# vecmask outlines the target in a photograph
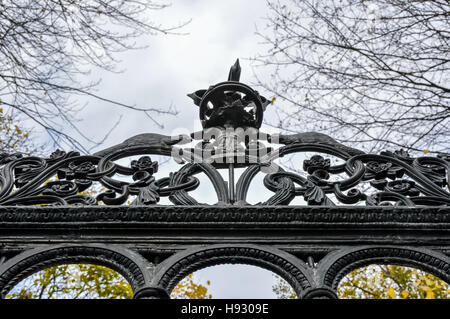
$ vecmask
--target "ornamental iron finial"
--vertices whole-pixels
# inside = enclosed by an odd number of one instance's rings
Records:
[[[241,69],[239,62],[239,59],[237,59],[235,63],[230,69],[229,75],[228,77],[228,81],[234,81],[239,82],[240,79]]]
[[[218,127],[247,127],[260,128],[263,117],[263,113],[267,106],[270,102],[264,97],[259,95],[257,91],[245,84],[238,81],[240,80],[241,69],[238,58],[234,65],[230,68],[228,81],[219,83],[206,89],[198,90],[188,95],[200,109],[200,118],[203,128]]]

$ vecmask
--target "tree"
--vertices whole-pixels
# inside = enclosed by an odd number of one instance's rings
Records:
[[[116,272],[108,268],[96,265],[84,264],[77,265],[69,264],[59,266],[51,267],[37,273],[29,277],[17,285],[17,287],[6,298],[23,299],[103,299],[107,298],[120,299],[128,299],[132,298],[132,291],[130,285],[125,281],[123,277]]]
[[[29,138],[30,134],[29,130],[25,129],[17,118],[4,114],[4,109],[0,107],[0,136],[1,134],[0,143],[0,160],[2,156],[1,154],[5,154],[14,153],[18,152],[28,154],[32,153],[35,149],[32,145]]]
[[[353,271],[348,274],[342,279],[337,291],[338,297],[342,299],[450,299],[450,289],[449,285],[440,279],[430,274],[420,270],[403,266],[391,265],[372,265],[360,268]],[[297,298],[296,294],[290,286],[283,280],[277,276],[277,282],[273,287],[273,291],[281,299]]]
[[[340,298],[357,299],[365,298],[378,299],[450,299],[450,288],[448,284],[433,275],[417,269],[393,265],[373,265],[355,270],[349,274],[342,280],[338,290],[338,294]]]
[[[135,44],[136,39],[144,34],[173,33],[181,25],[171,28],[157,25],[150,21],[152,12],[166,8],[168,5],[159,1],[117,0],[106,1],[100,0],[2,0],[0,4],[0,104],[8,108],[8,112],[15,111],[45,130],[57,146],[67,145],[87,154],[88,149],[84,144],[97,145],[103,141],[95,141],[78,129],[75,123],[76,115],[80,108],[73,98],[82,95],[108,102],[123,107],[142,112],[157,124],[159,124],[153,115],[163,113],[175,114],[173,110],[148,107],[142,108],[112,100],[94,93],[93,89],[99,82],[85,79],[92,68],[114,71],[118,61],[115,57],[116,53],[140,47]],[[74,130],[78,136],[68,133],[63,127],[68,127]]]
[[[20,282],[7,296],[7,298],[20,299],[130,299],[134,296],[131,287],[125,279],[119,274],[113,270],[103,266],[88,264],[65,264],[58,266],[50,267],[32,275]],[[171,294],[171,298],[178,299],[205,299],[212,297],[207,291],[207,287],[197,283],[193,279],[193,275],[190,274],[177,284]]]
[[[328,133],[340,141],[353,144],[373,152],[389,147],[420,151],[448,152],[450,148],[450,72],[450,2],[443,0],[413,1],[407,0],[334,0],[330,1],[308,0],[282,0],[268,2],[270,13],[266,30],[260,33],[268,47],[267,53],[255,57],[256,64],[272,75],[269,80],[258,79],[260,86],[281,98],[285,105],[276,109],[278,119],[267,124],[295,132],[308,130]]]
[[[177,285],[173,290],[171,294],[171,298],[176,299],[211,299],[212,295],[208,293],[208,288],[206,287],[210,285],[209,279],[206,283],[206,286],[196,283],[193,277],[193,274],[191,273],[182,280]]]

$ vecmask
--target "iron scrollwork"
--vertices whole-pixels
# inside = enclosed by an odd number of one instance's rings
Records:
[[[256,91],[239,81],[240,75],[239,60],[232,67],[227,81],[188,95],[199,108],[203,131],[187,135],[169,136],[151,133],[141,134],[128,139],[124,142],[91,155],[56,150],[48,158],[24,157],[19,154],[2,154],[0,162],[0,205],[121,205],[127,203],[134,205],[157,205],[162,197],[167,197],[175,205],[203,205],[188,193],[198,188],[200,183],[195,174],[204,173],[212,183],[216,194],[218,205],[247,205],[247,195],[250,184],[258,172],[265,171],[264,187],[275,193],[260,204],[265,205],[288,205],[297,197],[303,198],[305,205],[319,205],[323,206],[350,205],[383,206],[388,205],[405,206],[450,205],[449,181],[450,177],[450,156],[443,154],[437,157],[412,157],[404,150],[371,154],[343,145],[327,135],[315,132],[307,132],[288,135],[280,134],[266,134],[260,130],[264,111],[270,102]],[[184,164],[179,170],[161,178],[156,178],[159,164],[149,156],[173,157],[178,164]],[[283,168],[273,163],[280,158],[294,154],[306,154],[315,151],[313,156],[304,160],[303,164]],[[115,162],[131,156],[140,156],[125,167]],[[241,167],[245,169],[235,184],[235,169]],[[226,182],[220,173],[220,169],[227,169],[229,178]],[[331,162],[329,156],[342,161],[334,166]],[[118,176],[129,176],[131,180],[126,181]]]
[[[122,205],[134,195],[133,205],[156,205],[161,197],[168,197],[176,205],[195,205],[200,204],[187,193],[196,189],[200,183],[195,175],[202,172],[212,181],[220,205],[245,204],[249,185],[257,173],[275,159],[288,154],[297,154],[314,150],[333,155],[345,161],[343,164],[332,166],[329,160],[317,154],[303,161],[303,174],[298,174],[298,169],[291,171],[279,167],[277,171],[267,173],[264,179],[264,186],[275,194],[264,202],[271,205],[288,205],[296,196],[302,196],[308,205],[330,205],[355,204],[363,201],[367,206],[380,205],[450,205],[450,195],[448,188],[450,162],[440,158],[421,157],[412,159],[410,163],[395,156],[370,154],[351,155],[342,156],[341,149],[328,145],[317,145],[298,143],[293,143],[276,149],[278,156],[274,158],[271,152],[261,158],[261,163],[245,163],[246,169],[241,175],[237,183],[237,192],[230,194],[226,183],[219,172],[221,167],[212,163],[187,163],[180,170],[160,179],[155,178],[159,164],[146,154],[164,155],[163,153],[145,146],[125,148],[119,150],[104,157],[78,154],[74,152],[48,158],[28,157],[11,157],[3,162],[0,174],[0,206],[19,205],[68,205],[73,204],[96,205],[100,203],[108,205]],[[140,158],[132,161],[130,167],[124,167],[112,161],[135,154],[143,154]],[[104,190],[94,198],[89,190],[99,183]],[[113,177],[118,174],[130,176],[133,181],[127,182]],[[368,187],[364,190],[357,188],[363,183]],[[236,199],[233,203],[230,199],[231,194]]]

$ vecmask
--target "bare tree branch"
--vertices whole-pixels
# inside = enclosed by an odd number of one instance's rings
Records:
[[[86,153],[89,148],[97,146],[103,139],[96,141],[82,134],[75,123],[80,109],[73,97],[82,95],[132,110],[142,112],[156,124],[160,125],[156,116],[160,114],[176,114],[175,110],[169,108],[136,106],[117,101],[95,94],[93,90],[99,83],[98,81],[86,80],[92,68],[116,72],[116,66],[119,61],[115,58],[116,53],[143,47],[136,44],[137,37],[148,34],[176,34],[185,23],[169,27],[158,25],[152,22],[153,12],[167,8],[168,4],[158,0],[113,0],[109,1],[95,0],[0,0],[0,103],[30,119],[43,128],[57,145],[75,148]],[[71,127],[79,136],[71,136],[65,127]]]
[[[277,122],[268,124],[282,129],[288,128],[292,131],[321,131],[332,135],[341,142],[348,142],[373,152],[392,147],[419,151],[430,150],[436,153],[447,153],[450,149],[450,3],[446,1],[370,0],[333,0],[329,1],[309,0],[268,0],[270,11],[266,30],[258,32],[268,47],[267,52],[254,58],[255,65],[271,72],[271,81],[257,79],[260,86],[278,96],[285,105],[279,106]]]

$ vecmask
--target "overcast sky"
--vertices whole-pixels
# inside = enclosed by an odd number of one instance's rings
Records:
[[[164,124],[164,128],[158,127],[141,113],[129,111],[120,107],[94,100],[88,100],[89,104],[79,116],[83,121],[78,125],[92,137],[100,139],[117,120],[122,115],[120,126],[113,132],[103,146],[113,145],[135,134],[150,132],[155,132],[169,135],[176,130],[182,128],[192,131],[201,127],[198,118],[198,109],[186,95],[219,82],[227,80],[229,69],[238,57],[242,67],[241,81],[245,83],[253,83],[252,69],[247,59],[261,51],[260,38],[254,34],[256,25],[264,26],[263,18],[267,15],[266,3],[262,0],[248,0],[244,1],[232,0],[223,1],[215,0],[191,0],[187,1],[175,1],[171,7],[157,12],[156,21],[169,25],[174,25],[192,18],[192,22],[179,31],[188,35],[168,35],[149,36],[141,39],[142,44],[149,45],[148,49],[127,52],[119,55],[122,62],[119,66],[125,72],[118,74],[103,72],[93,72],[92,79],[102,78],[102,84],[97,88],[100,95],[129,104],[135,104],[141,107],[157,107],[166,108],[172,105],[180,112],[177,116],[161,116],[157,118]],[[102,122],[97,121],[101,116]]]
[[[262,51],[261,40],[255,33],[256,26],[263,27],[267,10],[265,1],[261,0],[190,0],[188,1],[174,1],[172,7],[158,12],[157,21],[169,25],[192,19],[191,23],[179,31],[189,33],[182,36],[149,36],[141,41],[150,47],[144,50],[128,52],[120,55],[122,62],[119,67],[125,71],[119,74],[95,72],[91,75],[95,78],[102,78],[102,83],[97,90],[99,94],[108,98],[143,107],[167,107],[173,104],[179,112],[177,117],[159,117],[165,128],[160,128],[138,112],[133,113],[112,105],[92,100],[79,117],[82,121],[78,125],[90,136],[99,140],[122,114],[122,121],[105,142],[103,147],[114,145],[136,134],[154,132],[170,135],[182,128],[190,132],[201,128],[198,118],[198,107],[193,104],[186,94],[209,86],[227,79],[230,67],[238,57],[242,66],[241,81],[249,84],[253,82],[251,66],[246,59]],[[227,266],[223,265],[204,269],[194,274],[195,278],[201,282],[212,281],[208,291],[216,298],[274,298],[271,288],[274,282],[272,273],[260,268],[249,266]],[[174,170],[173,166],[166,166],[158,173],[162,173]],[[202,200],[207,201],[214,195],[209,196],[203,191]],[[203,190],[197,190],[193,195],[199,194]]]

